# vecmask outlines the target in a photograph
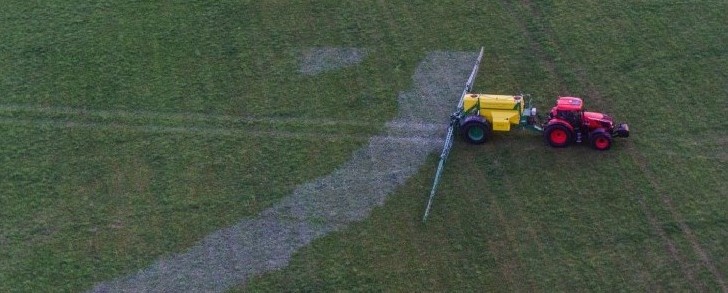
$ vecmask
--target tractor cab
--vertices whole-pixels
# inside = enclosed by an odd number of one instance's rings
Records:
[[[575,128],[579,128],[582,122],[583,118],[583,103],[582,99],[575,97],[559,97],[556,104],[552,109],[550,113],[550,117],[551,119],[555,118],[560,119],[568,123],[571,127]]]

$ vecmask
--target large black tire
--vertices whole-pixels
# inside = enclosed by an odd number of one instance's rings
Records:
[[[560,148],[566,147],[572,143],[574,138],[574,132],[564,125],[560,124],[553,124],[548,126],[547,126],[544,132],[544,137],[546,141],[550,146]]]
[[[466,141],[473,144],[482,144],[486,142],[490,137],[491,133],[491,129],[490,125],[487,120],[479,116],[473,116],[473,118],[467,117],[460,129],[461,133]]]
[[[591,133],[589,137],[591,146],[595,149],[601,151],[610,150],[612,143],[612,137],[606,132],[602,130],[596,130]]]

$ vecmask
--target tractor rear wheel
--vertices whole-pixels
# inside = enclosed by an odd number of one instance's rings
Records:
[[[489,138],[491,131],[490,126],[487,120],[481,119],[466,121],[461,128],[462,133],[467,141],[473,144],[482,144],[486,142]]]
[[[550,146],[555,147],[565,147],[569,145],[573,140],[573,135],[572,131],[565,126],[561,124],[554,124],[547,126],[544,132],[544,137],[546,141]]]
[[[590,142],[593,148],[597,149],[602,151],[610,149],[612,144],[612,140],[611,136],[607,133],[603,131],[595,131],[590,134]]]

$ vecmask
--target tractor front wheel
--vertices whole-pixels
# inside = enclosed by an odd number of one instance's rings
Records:
[[[590,142],[593,148],[597,149],[602,151],[610,149],[612,144],[612,140],[611,136],[607,133],[602,131],[597,131],[590,134]]]
[[[560,124],[553,124],[548,126],[547,126],[544,132],[544,137],[548,144],[554,147],[566,147],[571,143],[573,139],[573,135],[572,131],[565,126]]]
[[[461,129],[464,136],[467,141],[473,144],[481,144],[485,143],[488,139],[490,135],[490,126],[487,121],[482,120],[478,119],[478,120],[467,121],[462,127]]]

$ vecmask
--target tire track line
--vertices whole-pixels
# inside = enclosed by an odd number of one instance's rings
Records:
[[[705,292],[706,290],[705,285],[697,281],[697,278],[694,270],[690,268],[689,262],[683,254],[678,251],[676,243],[670,238],[661,226],[660,222],[655,215],[653,209],[645,201],[645,196],[641,194],[636,197],[640,210],[644,215],[648,222],[652,232],[656,234],[663,245],[665,250],[669,253],[670,259],[668,260],[677,263],[687,280],[689,285],[701,292]],[[645,284],[648,285],[653,285],[649,288],[651,292],[666,290],[657,282],[653,284]],[[624,181],[627,185],[625,189],[638,190],[632,181]],[[647,280],[652,279],[644,271],[640,271],[639,274],[643,280]]]
[[[723,292],[728,292],[728,288],[722,274],[713,263],[708,254],[700,244],[692,229],[686,224],[683,216],[679,213],[667,191],[663,189],[655,175],[650,169],[648,165],[648,161],[640,151],[630,151],[630,155],[635,163],[645,175],[651,186],[660,196],[661,201],[668,211],[690,244],[693,250],[697,255],[702,265],[714,276],[716,281]],[[643,201],[643,197],[640,197],[640,204],[645,208],[647,208]],[[658,233],[664,234],[664,230],[658,226]],[[701,287],[705,285],[700,283]],[[705,288],[701,288],[705,292]]]
[[[368,134],[321,133],[311,130],[300,131],[280,130],[271,130],[236,128],[221,128],[202,126],[166,126],[150,124],[146,125],[128,125],[112,123],[83,122],[61,119],[28,119],[0,117],[0,125],[29,126],[60,129],[70,129],[77,128],[104,131],[114,131],[119,130],[146,133],[171,134],[195,134],[213,136],[263,137],[277,139],[295,139],[318,140],[330,142],[347,140],[366,141],[372,138]],[[426,125],[420,129],[416,129],[407,133],[376,136],[381,139],[389,141],[422,142],[431,143],[441,141],[432,138],[433,127]],[[404,128],[393,124],[389,129]]]
[[[647,166],[647,159],[637,150],[629,148],[629,154],[646,177],[655,191],[659,193],[663,204],[667,207],[672,217],[677,223],[686,238],[690,243],[692,248],[699,257],[702,265],[712,274],[723,292],[728,292],[728,288],[722,274],[716,267],[690,228],[685,222],[682,215],[676,209],[669,195],[658,185],[659,181]],[[674,242],[670,240],[659,226],[655,217],[648,211],[644,209],[644,202],[639,202],[645,213],[655,233],[668,242],[666,244],[668,251],[675,261],[679,263],[683,272],[694,287],[705,290],[704,284],[695,279],[697,273],[693,267],[687,264],[688,262],[677,249]],[[535,53],[547,66],[549,73],[554,74],[562,85],[562,92],[566,92],[564,79],[557,71],[555,61],[544,53],[544,51],[528,30],[525,23],[519,21],[521,27]],[[585,68],[578,67],[576,76],[578,81],[595,101],[602,105],[606,104],[605,99],[591,82],[587,79]],[[543,19],[542,15],[530,0],[522,0],[521,3],[536,20]],[[554,34],[549,27],[543,26],[544,34],[553,42],[558,45],[554,38]],[[506,1],[502,1],[513,14],[513,6]]]
[[[505,215],[495,194],[491,194],[488,199],[491,204],[491,212],[495,215],[500,226],[502,227],[505,240],[493,239],[487,242],[490,243],[490,250],[500,252],[494,255],[501,255],[501,257],[496,257],[496,264],[505,282],[512,291],[519,291],[523,290],[517,277],[518,273],[523,271],[523,266],[514,247],[518,242],[514,234],[513,229],[508,223],[511,222]]]
[[[0,113],[17,114],[21,114],[25,112],[44,114],[49,116],[54,115],[65,115],[106,119],[141,119],[164,120],[176,120],[188,122],[232,122],[246,124],[287,124],[306,125],[368,127],[376,126],[378,124],[359,120],[349,120],[323,119],[296,117],[249,117],[219,114],[210,114],[190,112],[170,112],[139,110],[132,111],[124,110],[103,110],[87,109],[75,107],[59,106],[46,106],[26,104],[0,104]]]
[[[535,244],[540,255],[545,255],[544,248],[536,232],[531,224],[534,222],[526,220],[526,215],[523,211],[521,197],[518,196],[514,190],[515,185],[510,176],[503,176],[504,188],[506,198],[503,203],[508,207],[508,202],[505,202],[506,200],[510,200],[510,204],[515,202],[515,216],[519,218],[521,223],[520,224],[516,223],[515,226],[523,228],[530,239]],[[527,291],[534,292],[543,291],[534,280],[533,278],[529,278],[527,282],[528,287]],[[517,267],[521,273],[522,277],[528,266],[521,260],[522,255],[517,255],[520,253],[515,253],[518,262]],[[521,245],[514,235],[509,235],[509,239],[514,245],[519,246]],[[502,222],[507,230],[519,229],[510,227],[506,222]],[[494,194],[491,199],[494,204],[497,202]],[[499,209],[499,220],[502,216],[502,211]],[[522,287],[516,291],[524,291]],[[499,168],[504,168],[503,166],[499,164]],[[512,232],[508,234],[514,234]],[[520,251],[520,249],[515,250]]]
[[[519,16],[513,3],[507,0],[502,0],[501,2],[506,9],[505,10],[512,15],[519,21],[514,22],[519,26],[529,45],[529,47],[534,54],[541,62],[550,75],[557,79],[560,93],[568,93],[568,89],[566,86],[566,82],[562,75],[558,73],[555,61],[549,56],[538,42],[532,32],[528,29],[528,25],[523,18]],[[527,0],[522,0],[521,2],[535,18],[540,18],[540,13],[532,8],[532,4]]]

